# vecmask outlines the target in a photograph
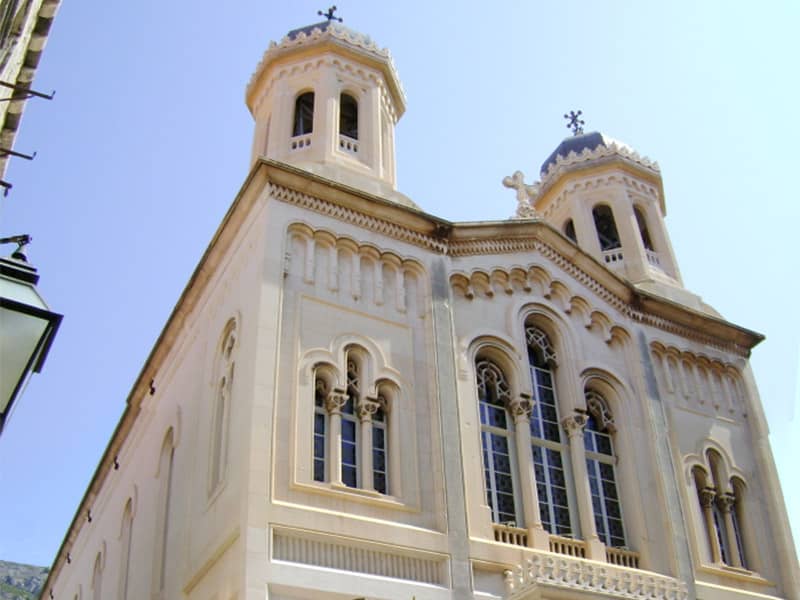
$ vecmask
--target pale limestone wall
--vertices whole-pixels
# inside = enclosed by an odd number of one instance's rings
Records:
[[[246,475],[244,458],[249,450],[247,437],[234,433],[245,430],[252,404],[254,367],[245,357],[254,355],[256,311],[255,293],[260,263],[250,258],[259,238],[246,224],[233,241],[236,248],[214,273],[199,274],[212,279],[190,314],[182,315],[185,327],[165,360],[159,366],[153,384],[156,392],[143,398],[140,413],[118,457],[119,469],[110,472],[97,498],[91,501],[92,522],[83,521],[70,551],[71,562],[63,566],[52,589],[56,597],[92,598],[92,576],[96,554],[102,553],[102,598],[119,598],[122,551],[121,521],[125,503],[132,497],[134,509],[128,599],[159,597],[155,590],[160,565],[162,486],[165,474],[158,464],[162,445],[171,431],[174,447],[173,477],[166,557],[166,590],[161,598],[188,598],[235,597],[241,590],[241,561],[245,545],[239,526]],[[211,498],[208,492],[209,439],[214,388],[213,373],[222,331],[231,316],[240,320],[236,375],[232,392],[228,459],[222,486]]]

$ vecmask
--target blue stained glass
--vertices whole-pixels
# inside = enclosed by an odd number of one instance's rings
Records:
[[[325,472],[324,474],[325,468],[324,461],[320,460],[314,460],[314,481],[324,481]]]
[[[602,486],[605,497],[612,500],[617,500],[617,489],[614,481],[604,481]]]
[[[356,448],[355,444],[347,443],[346,442],[342,444],[342,459],[343,463],[350,465],[356,465]]]
[[[350,487],[357,487],[357,475],[356,468],[352,466],[342,465],[342,479],[344,484]]]
[[[373,466],[376,471],[385,471],[385,454],[383,451],[375,450],[373,452]]]
[[[549,423],[545,423],[543,428],[544,430],[544,439],[551,441],[560,441],[560,432],[559,428],[557,424]]]
[[[384,429],[380,427],[373,427],[373,446],[383,448],[384,446]]]
[[[496,477],[497,489],[501,492],[511,493],[513,490],[513,483],[511,477],[507,475],[502,475],[498,474]]]
[[[498,435],[492,435],[492,448],[494,452],[498,452],[508,454],[508,441],[506,437]]]
[[[510,473],[510,463],[508,455],[496,454],[494,456],[494,466],[496,471],[504,473]]]

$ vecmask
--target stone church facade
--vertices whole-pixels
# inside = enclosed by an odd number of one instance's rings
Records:
[[[406,108],[404,94],[390,56],[366,37],[330,21],[293,31],[267,50],[246,91],[255,124],[252,169],[185,289],[128,398],[127,407],[59,551],[42,596],[63,599],[260,599],[638,598],[691,599],[800,598],[800,574],[762,410],[747,358],[762,336],[726,321],[683,286],[664,222],[665,200],[658,166],[603,134],[575,132],[542,164],[540,182],[527,185],[519,172],[503,182],[518,192],[518,214],[508,221],[455,223],[427,214],[395,189],[394,127]]]

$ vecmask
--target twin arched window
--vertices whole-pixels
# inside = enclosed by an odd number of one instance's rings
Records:
[[[366,372],[365,353],[354,346],[346,351],[346,387],[342,390],[334,387],[333,378],[326,367],[320,365],[315,372],[314,432],[313,453],[313,479],[319,482],[329,481],[351,487],[372,490],[388,495],[390,489],[389,456],[389,434],[390,402],[392,395],[391,384],[379,381],[376,386],[378,393],[376,397],[368,397],[364,383]]]
[[[313,129],[315,95],[312,90],[301,94],[296,98],[295,103],[292,135],[296,137],[312,133]],[[358,140],[358,102],[353,96],[347,93],[341,93],[339,104],[339,134]]]
[[[732,476],[727,482],[724,477],[722,456],[713,450],[708,450],[706,454],[708,469],[698,465],[693,468],[692,473],[697,491],[712,562],[724,564],[740,568],[748,568],[741,525],[744,517],[743,501],[745,486],[741,479]]]

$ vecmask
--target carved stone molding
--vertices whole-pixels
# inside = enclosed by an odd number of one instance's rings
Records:
[[[585,426],[589,418],[584,414],[575,414],[564,418],[561,422],[562,426],[570,438],[576,435],[582,435]]]
[[[357,412],[358,416],[361,421],[371,421],[373,417],[381,407],[380,401],[376,398],[364,398],[358,403]]]
[[[526,394],[521,394],[517,397],[509,400],[507,407],[509,411],[512,415],[515,423],[522,419],[529,420],[533,409],[533,403],[530,397]]]
[[[465,256],[487,254],[505,254],[534,250],[631,320],[687,338],[715,348],[734,353],[738,356],[747,357],[749,353],[748,349],[733,342],[723,342],[696,329],[689,328],[664,318],[644,312],[631,306],[622,298],[610,290],[548,244],[537,239],[520,239],[466,240],[450,241],[445,238],[426,235],[384,219],[378,218],[271,182],[269,189],[271,196],[277,199],[357,226],[402,241],[442,254],[454,256]]]
[[[325,407],[328,412],[332,414],[336,414],[340,413],[342,409],[348,401],[349,397],[345,391],[341,389],[335,389],[329,393],[325,400]]]

